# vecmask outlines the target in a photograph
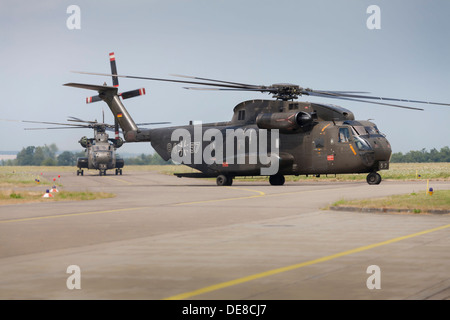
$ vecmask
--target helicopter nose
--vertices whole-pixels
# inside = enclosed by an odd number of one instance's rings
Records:
[[[98,152],[95,154],[97,163],[108,163],[110,159],[109,154],[108,152]]]
[[[389,161],[391,156],[392,151],[391,148],[390,144],[386,138],[382,137],[377,137],[379,138],[374,139],[371,141],[371,145],[373,149],[375,152],[375,160],[378,161]]]

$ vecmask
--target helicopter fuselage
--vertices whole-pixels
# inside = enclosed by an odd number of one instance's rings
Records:
[[[267,168],[270,164],[264,163],[256,156],[256,162],[249,161],[255,151],[259,154],[272,154],[275,145],[277,152],[278,170],[272,175],[309,175],[359,173],[372,173],[389,168],[389,161],[391,154],[391,147],[384,135],[380,133],[375,124],[369,121],[356,121],[352,112],[339,106],[301,102],[274,100],[254,100],[244,102],[236,106],[232,120],[228,122],[201,124],[124,132],[126,141],[151,141],[152,146],[164,160],[168,160],[179,154],[185,161],[181,163],[200,171],[202,176],[215,177],[222,175],[228,177],[261,175],[261,168]],[[204,156],[210,154],[213,145],[226,149],[227,133],[238,130],[244,135],[244,139],[233,146],[232,158],[228,157],[226,150],[216,150],[211,154],[221,157],[212,162]],[[275,144],[268,143],[268,149],[262,150],[252,149],[252,144],[262,145],[254,140],[260,140],[263,129],[270,136],[277,132]],[[174,138],[174,133],[181,130],[189,134],[189,140]],[[211,129],[221,133],[212,140],[211,134],[207,134]],[[241,150],[243,157],[240,162],[237,156]],[[194,174],[179,174],[179,176],[197,176]],[[222,139],[220,144],[216,139]],[[380,182],[375,180],[375,184]]]
[[[83,174],[82,168],[99,170],[100,175],[105,175],[107,169],[116,169],[116,174],[121,173],[121,169],[124,165],[123,159],[117,159],[116,154],[116,146],[110,143],[108,135],[104,132],[99,132],[95,131],[95,138],[88,139],[87,137],[82,137],[79,142],[85,148],[86,157],[81,157],[77,159],[77,166],[79,169],[77,174]]]

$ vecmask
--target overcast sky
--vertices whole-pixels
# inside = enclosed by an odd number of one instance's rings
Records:
[[[1,0],[0,5],[0,57],[1,119],[65,122],[69,115],[89,120],[101,120],[104,109],[107,122],[113,123],[113,116],[104,102],[85,105],[85,98],[95,92],[62,86],[68,82],[101,84],[105,81],[111,84],[111,78],[74,74],[72,70],[110,73],[108,53],[115,51],[119,74],[166,78],[173,74],[182,74],[247,83],[267,85],[285,82],[315,89],[368,91],[375,95],[450,103],[450,0],[399,0],[395,1],[329,0],[302,1],[230,0],[99,1],[59,0],[21,1]],[[233,106],[244,100],[270,98],[268,94],[256,93],[213,92],[186,90],[179,84],[151,82],[142,80],[120,79],[120,92],[145,86],[147,95],[124,101],[125,105],[136,122],[170,121],[174,125],[187,124],[191,119],[206,122],[231,120]],[[333,103],[352,110],[358,120],[373,119],[391,143],[394,152],[438,148],[450,145],[450,107],[425,105],[425,111],[416,111],[338,100],[301,97],[300,100]],[[79,138],[92,135],[92,129],[25,131],[30,124],[0,121],[0,150],[20,150],[24,147],[55,143],[60,150],[80,151]],[[372,4],[379,5],[381,29],[370,30],[365,23],[370,16],[365,10]],[[69,30],[66,23],[71,15],[66,10],[72,4],[80,7],[80,29]],[[154,152],[149,143],[126,144],[119,152],[145,153]]]

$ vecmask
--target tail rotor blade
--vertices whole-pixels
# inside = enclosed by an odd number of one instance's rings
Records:
[[[98,94],[97,96],[93,96],[89,97],[86,98],[86,104],[87,104],[100,101],[102,100]]]
[[[145,95],[145,88],[140,88],[142,89],[138,89],[125,92],[118,94],[123,98],[121,99],[126,99],[142,95]]]
[[[117,70],[115,56],[114,52],[113,52],[109,54],[110,60],[111,69],[113,86],[116,87],[120,86],[119,85],[117,74]]]

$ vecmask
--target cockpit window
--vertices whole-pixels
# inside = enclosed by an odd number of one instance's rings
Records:
[[[366,130],[366,128],[362,126],[353,126],[354,132],[355,130],[356,135],[366,135],[369,133]]]
[[[352,131],[353,135],[363,136],[366,135],[379,135],[380,133],[377,127],[375,126],[352,126]]]
[[[358,149],[361,150],[372,150],[371,146],[370,145],[365,139],[358,136],[355,136],[355,143]]]
[[[339,128],[339,142],[349,142],[349,136],[350,138],[349,130],[346,126],[345,128]]]
[[[380,133],[377,127],[375,126],[372,127],[366,126],[365,129],[368,133],[370,135],[375,135],[380,134]]]

